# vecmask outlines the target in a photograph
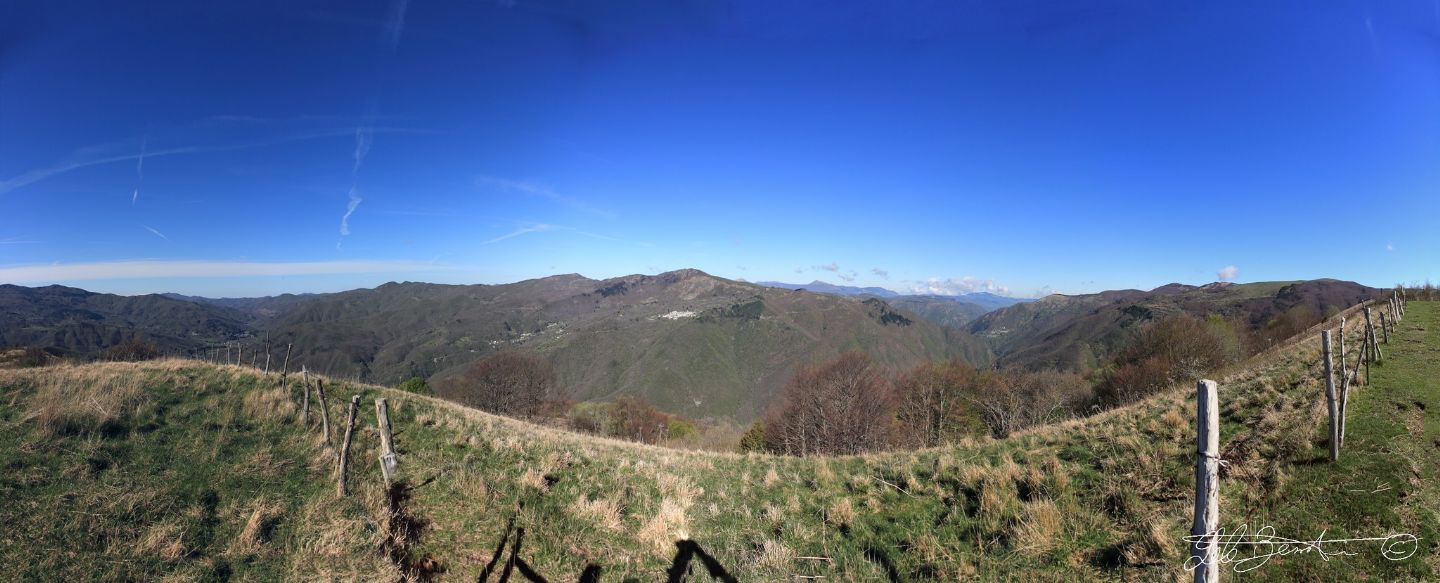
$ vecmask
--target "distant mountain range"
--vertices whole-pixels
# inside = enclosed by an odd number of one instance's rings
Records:
[[[1372,297],[1380,291],[1352,282],[1323,279],[1306,281],[1237,284],[1221,283],[1195,286],[1173,283],[1149,291],[1121,290],[1081,295],[1052,295],[1035,302],[1018,304],[982,315],[969,324],[968,331],[988,343],[1001,365],[1011,365],[1034,369],[1084,370],[1096,367],[1131,341],[1140,325],[1172,314],[1185,313],[1201,317],[1214,314],[1240,321],[1252,331],[1261,330],[1287,312],[1304,309],[1316,315],[1325,315]]]
[[[855,348],[867,352],[883,366],[903,370],[923,360],[961,356],[980,365],[989,362],[988,347],[962,330],[948,329],[874,297],[849,297],[776,289],[718,278],[692,269],[650,276],[636,275],[598,281],[571,274],[500,285],[452,285],[397,283],[339,293],[235,299],[217,299],[168,295],[122,297],[70,288],[0,287],[5,332],[0,344],[43,345],[75,353],[93,352],[136,335],[171,350],[202,351],[238,339],[252,349],[268,337],[278,358],[287,343],[293,343],[292,363],[328,373],[390,384],[415,375],[439,382],[458,375],[479,357],[505,349],[538,352],[555,366],[560,383],[577,400],[607,400],[623,394],[639,395],[663,409],[693,417],[726,416],[746,421],[760,413],[799,365]]]
[[[881,298],[894,306],[910,310],[924,318],[944,326],[961,327],[982,314],[998,309],[1034,300],[1002,296],[986,292],[977,292],[952,296],[929,294],[904,294],[881,287],[860,287],[837,285],[817,280],[807,284],[797,284],[769,281],[757,283],[762,286],[794,290],[803,290],[817,293],[846,296],[865,296]]]
[[[694,417],[754,418],[769,404],[797,366],[853,349],[863,350],[887,368],[901,370],[924,360],[960,356],[974,364],[1084,370],[1098,366],[1129,343],[1142,324],[1174,313],[1219,314],[1261,329],[1299,308],[1322,314],[1374,296],[1379,290],[1335,280],[1194,286],[1172,284],[1149,291],[1122,290],[1028,301],[985,294],[950,296],[879,294],[843,286],[753,284],[718,278],[693,269],[665,273],[595,280],[572,274],[499,285],[446,285],[406,282],[336,293],[229,299],[215,299],[173,295],[118,296],[59,286],[34,288],[0,284],[0,345],[40,346],[72,354],[93,353],[133,337],[151,340],[164,350],[202,354],[233,341],[252,349],[269,337],[277,358],[293,342],[292,365],[387,384],[417,375],[438,383],[458,375],[473,361],[500,350],[535,351],[554,365],[561,384],[576,400],[609,400],[621,395],[638,395],[668,411]]]

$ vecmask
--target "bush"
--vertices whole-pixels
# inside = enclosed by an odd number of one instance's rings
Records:
[[[158,347],[152,342],[133,337],[106,349],[99,356],[104,360],[114,361],[135,362],[159,358],[161,353]]]
[[[1096,388],[1096,396],[1103,405],[1116,406],[1135,401],[1165,389],[1177,383],[1196,380],[1226,365],[1239,361],[1245,353],[1235,326],[1217,315],[1202,319],[1182,314],[1147,324],[1141,329],[1135,341],[1113,359]],[[1265,334],[1279,333],[1289,338],[1295,326],[1308,327],[1309,316],[1305,310],[1292,309],[1272,324]]]
[[[748,428],[742,436],[739,442],[738,449],[739,453],[761,452],[765,451],[765,436],[764,425],[762,421],[757,420]]]
[[[430,394],[430,388],[424,378],[418,377],[409,378],[398,385],[397,389],[407,392],[418,394],[426,395]]]
[[[681,417],[668,414],[653,407],[640,398],[626,395],[611,403],[579,403],[570,408],[568,425],[575,430],[651,444],[656,444],[668,440],[698,439],[699,433],[694,423]]]

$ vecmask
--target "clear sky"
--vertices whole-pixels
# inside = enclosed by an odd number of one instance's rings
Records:
[[[118,293],[167,291],[222,296],[341,290],[398,280],[491,284],[572,271],[598,278],[692,267],[729,278],[870,285],[945,293],[995,291],[1019,296],[1191,283],[1336,277],[1378,286],[1440,278],[1440,0],[1409,2],[613,2],[483,1],[11,2],[0,5],[0,283],[65,284]]]

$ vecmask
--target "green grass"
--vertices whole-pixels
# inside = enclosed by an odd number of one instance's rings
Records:
[[[1294,467],[1292,478],[1279,494],[1246,518],[1251,526],[1274,525],[1280,535],[1301,540],[1315,539],[1323,529],[1329,539],[1412,534],[1421,538],[1419,550],[1405,561],[1381,559],[1377,543],[1337,546],[1336,549],[1359,553],[1327,562],[1310,555],[1275,559],[1250,578],[1339,581],[1366,578],[1385,581],[1434,580],[1437,576],[1436,550],[1440,539],[1440,483],[1431,478],[1440,473],[1440,306],[1433,302],[1412,302],[1390,343],[1381,345],[1385,360],[1372,368],[1371,386],[1357,387],[1350,401],[1344,445],[1338,464],[1328,462],[1328,425],[1322,424],[1312,438],[1314,463]]]
[[[835,581],[914,580],[1167,580],[1182,578],[1192,506],[1194,450],[1193,389],[1183,386],[1133,406],[999,440],[978,440],[930,450],[805,459],[671,450],[568,433],[473,411],[427,397],[365,386],[356,441],[352,498],[337,498],[324,444],[294,420],[294,395],[240,368],[166,361],[160,363],[0,371],[0,495],[8,502],[0,564],[18,564],[25,578],[103,579],[396,580],[403,569],[380,550],[389,538],[402,565],[438,564],[437,581],[473,581],[491,557],[510,517],[527,530],[520,556],[553,581],[575,580],[589,564],[602,568],[601,581],[661,581],[681,539],[692,539],[742,581],[776,581],[807,574]],[[1312,555],[1281,558],[1237,580],[1433,580],[1439,492],[1427,479],[1440,465],[1436,447],[1440,308],[1415,301],[1368,385],[1355,389],[1347,445],[1338,466],[1323,461],[1325,428],[1316,330],[1221,375],[1222,448],[1232,467],[1222,480],[1222,524],[1270,525],[1292,539],[1410,532],[1425,539],[1416,557],[1392,564],[1365,547],[1327,563]],[[144,396],[110,418],[80,418],[58,435],[28,413],[48,394],[69,394],[90,383],[142,385]],[[376,461],[373,396],[389,397],[402,478],[410,487],[400,523],[389,520]],[[266,506],[263,535],[236,546],[256,508]],[[331,421],[340,425],[351,388],[331,387]],[[169,539],[179,540],[187,553],[163,553]]]

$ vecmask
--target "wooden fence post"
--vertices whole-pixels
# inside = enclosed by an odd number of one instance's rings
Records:
[[[322,423],[322,431],[325,443],[327,447],[331,445],[330,428],[327,400],[323,385],[323,379],[317,377],[316,381],[317,395],[319,399],[319,405]]]
[[[1366,324],[1368,331],[1368,339],[1371,349],[1371,361],[1377,362],[1383,360],[1383,354],[1379,347],[1371,315],[1371,309],[1367,305],[1364,310],[1366,318]],[[1369,380],[1369,370],[1367,366],[1367,385]]]
[[[308,371],[302,365],[302,387],[303,393],[301,414],[302,416],[302,425],[308,428],[310,393],[310,386],[308,376]]]
[[[291,348],[294,343],[287,343],[287,347],[284,360],[282,365],[281,382],[282,386],[288,379],[288,362],[290,358]]]
[[[1388,345],[1389,339],[1389,326],[1387,322],[1387,315],[1383,310],[1379,315],[1380,317],[1383,342]]]
[[[1339,354],[1339,376],[1340,380],[1339,403],[1339,438],[1342,448],[1344,444],[1349,381],[1347,375],[1345,338],[1345,330],[1346,320],[1342,317],[1338,336]]]
[[[379,459],[382,473],[387,491],[393,481],[398,460],[393,447],[393,440],[392,429],[388,414],[387,400],[382,397],[375,400],[377,420],[377,427],[380,434],[382,449]]]
[[[1219,457],[1219,412],[1217,383],[1210,380],[1200,380],[1197,384],[1196,426],[1197,432],[1196,491],[1190,562],[1194,565],[1194,582],[1199,583],[1214,583],[1218,581],[1219,566],[1218,539],[1217,533],[1219,518],[1218,489]]]
[[[345,496],[348,492],[346,481],[347,477],[349,460],[349,451],[354,429],[356,416],[358,411],[359,395],[353,395],[350,402],[347,420],[347,425],[343,440],[343,444],[339,453],[337,484],[337,493],[341,496]]]
[[[1322,343],[1323,368],[1325,376],[1325,385],[1329,419],[1329,445],[1331,462],[1338,461],[1340,444],[1339,440],[1340,430],[1340,416],[1338,398],[1333,377],[1331,346],[1331,334],[1329,330],[1324,330],[1321,335]]]

